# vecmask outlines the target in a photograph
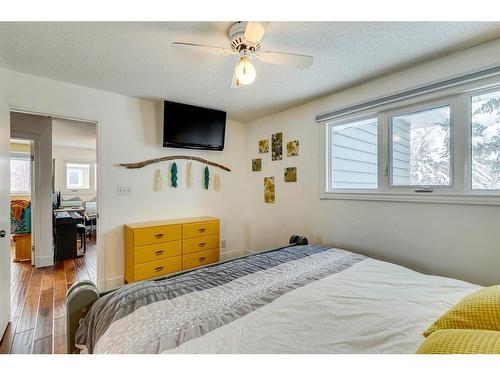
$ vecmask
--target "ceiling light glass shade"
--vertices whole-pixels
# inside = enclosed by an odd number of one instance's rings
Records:
[[[255,80],[256,76],[256,69],[247,56],[242,56],[239,62],[236,67],[235,72],[236,79],[239,85],[246,85],[250,84]]]

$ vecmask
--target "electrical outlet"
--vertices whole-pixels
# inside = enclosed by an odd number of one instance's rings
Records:
[[[221,241],[221,248],[226,248],[226,240],[224,239],[222,240]]]
[[[117,186],[117,194],[120,195],[131,195],[131,187],[129,186]]]

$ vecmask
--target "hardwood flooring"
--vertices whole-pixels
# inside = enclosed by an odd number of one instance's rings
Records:
[[[34,268],[27,262],[11,262],[11,321],[0,344],[0,353],[8,353],[59,354],[66,353],[66,322],[65,299],[67,290],[74,282],[82,280],[89,280],[96,281],[96,247],[94,242],[87,242],[87,251],[84,257],[57,262],[54,266],[41,268]]]

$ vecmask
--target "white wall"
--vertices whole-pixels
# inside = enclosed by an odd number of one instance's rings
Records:
[[[315,116],[320,113],[382,96],[402,90],[500,63],[500,39],[396,74],[390,75],[348,90],[248,123],[246,129],[246,145],[247,153],[246,168],[249,180],[247,194],[250,205],[248,229],[249,250],[257,250],[282,245],[293,232],[307,235],[311,241],[353,250],[374,257],[399,263],[420,271],[458,278],[482,284],[500,283],[500,242],[497,235],[500,222],[500,207],[442,204],[323,200],[319,198],[322,161],[320,155],[320,126],[315,123]],[[283,161],[271,161],[270,154],[258,155],[257,144],[259,139],[270,138],[272,133],[283,131],[284,147],[288,140],[300,140],[300,156],[288,158],[284,155]],[[263,176],[276,176],[276,204],[267,204],[263,202]],[[298,183],[285,183],[283,177],[283,167],[298,167]],[[251,159],[263,156],[263,172],[250,172]]]
[[[87,161],[96,162],[96,150],[85,148],[58,146],[52,146],[52,156],[55,161],[55,190],[62,192],[61,195],[64,199],[70,199],[76,196],[81,198],[85,202],[91,200],[96,197],[96,192],[89,193],[73,192],[64,192],[65,188],[64,173],[64,161],[68,160]]]
[[[222,152],[197,152],[162,148],[160,142],[162,115],[161,108],[154,103],[7,70],[0,68],[0,90],[10,108],[98,122],[98,150],[100,189],[98,193],[100,212],[99,244],[102,248],[98,255],[98,280],[101,290],[119,285],[123,282],[124,256],[124,239],[123,224],[148,220],[210,215],[221,218],[221,237],[227,241],[227,251],[245,250],[244,211],[238,208],[244,196],[242,195],[246,165],[243,153],[244,145],[244,129],[242,124],[228,120],[226,136],[226,149]],[[229,166],[233,172],[216,171],[221,175],[222,188],[221,192],[206,191],[201,188],[199,179],[202,169],[201,165],[194,163],[195,184],[191,190],[166,188],[160,192],[152,192],[153,165],[137,170],[128,170],[115,166],[121,162],[132,162],[167,155],[180,153],[201,156]],[[120,196],[116,194],[117,185],[129,185],[133,191],[131,196]],[[162,163],[161,167],[165,181],[168,163]]]
[[[52,209],[52,120],[45,116],[36,116],[20,113],[11,113],[10,119],[11,125],[11,134],[17,137],[27,137],[31,139],[35,139],[39,147],[35,147],[35,162],[38,166],[35,170],[35,181],[37,181],[37,188],[35,191],[34,202],[35,206],[32,210],[32,219],[35,223],[35,231],[34,235],[37,239],[35,253],[35,267],[41,267],[53,264]]]

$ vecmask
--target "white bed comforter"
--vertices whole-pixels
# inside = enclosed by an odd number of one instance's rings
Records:
[[[479,286],[449,278],[424,275],[390,263],[369,259],[357,263],[345,270],[286,293],[273,302],[204,335],[186,342],[174,349],[163,353],[414,353],[423,340],[422,332],[438,317],[464,296],[476,290]]]

